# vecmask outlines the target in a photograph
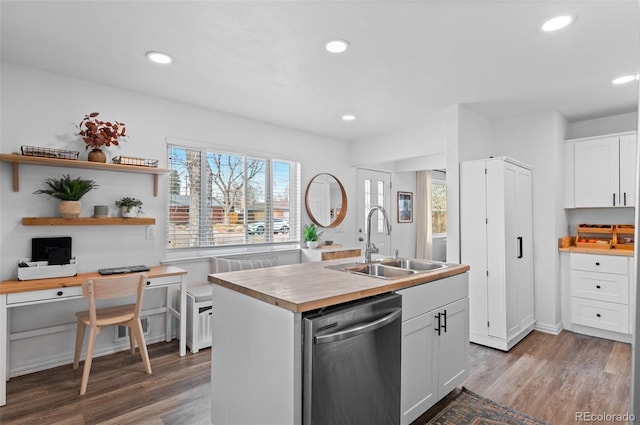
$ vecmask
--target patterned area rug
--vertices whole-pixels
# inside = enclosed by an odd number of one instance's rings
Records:
[[[549,425],[547,423],[514,410],[500,405],[492,401],[478,395],[463,387],[455,397],[425,425]]]

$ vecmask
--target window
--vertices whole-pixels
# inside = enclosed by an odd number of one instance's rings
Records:
[[[432,232],[433,236],[441,236],[446,235],[447,229],[447,216],[446,212],[447,194],[447,187],[445,181],[432,180]]]
[[[300,166],[297,162],[255,157],[239,153],[202,150],[169,145],[169,165],[171,170],[169,180],[169,211],[167,249],[265,244],[299,243],[300,195],[299,185]]]

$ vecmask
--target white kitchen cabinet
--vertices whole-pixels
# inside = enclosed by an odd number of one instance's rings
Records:
[[[565,142],[565,208],[606,207],[633,207],[635,202],[635,154],[637,146],[636,133],[626,133],[583,139],[576,139]]]
[[[406,425],[412,422],[459,385],[469,376],[469,327],[468,304],[468,277],[463,274],[399,291],[403,296],[401,401],[401,424]]]
[[[470,341],[507,351],[534,329],[535,322],[534,305],[532,203],[532,175],[530,166],[509,158],[491,158],[485,160],[469,161],[461,164],[460,188],[461,262],[470,265],[469,288]]]
[[[570,294],[571,330],[578,332],[627,342],[632,332],[632,315],[631,300],[634,293],[632,286],[631,257],[594,254],[570,253]]]

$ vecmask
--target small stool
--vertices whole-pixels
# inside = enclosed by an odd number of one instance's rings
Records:
[[[192,353],[196,353],[203,348],[207,348],[212,346],[212,329],[211,325],[212,317],[212,287],[210,283],[196,285],[187,287],[187,337],[186,344]]]

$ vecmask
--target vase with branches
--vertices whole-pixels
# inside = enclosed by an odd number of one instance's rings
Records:
[[[92,149],[88,156],[88,161],[106,162],[106,157],[102,151],[103,146],[109,147],[112,145],[119,146],[120,139],[126,137],[126,124],[116,121],[105,121],[95,118],[100,114],[97,112],[93,112],[85,115],[81,122],[75,126],[80,130],[78,134],[86,144],[86,149]]]

